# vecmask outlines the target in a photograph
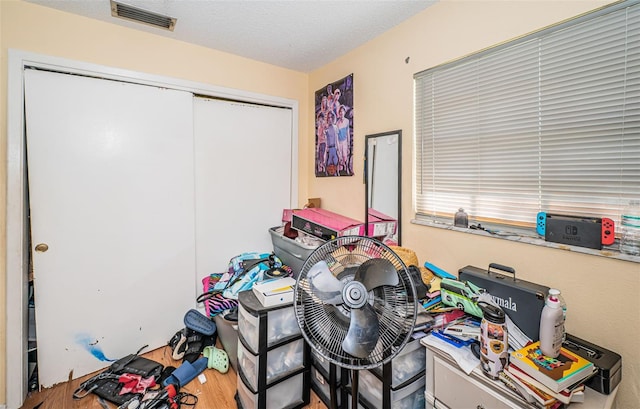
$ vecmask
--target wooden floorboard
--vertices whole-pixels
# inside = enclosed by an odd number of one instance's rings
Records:
[[[194,409],[234,409],[238,407],[234,398],[237,385],[237,376],[231,367],[225,375],[213,369],[208,369],[204,371],[206,382],[201,384],[196,377],[180,391],[188,392],[198,397],[198,402]],[[91,394],[83,399],[76,400],[72,398],[73,393],[84,380],[90,378],[92,374],[39,391],[30,393],[27,397],[21,409],[103,409],[96,396]],[[165,366],[178,366],[181,362],[172,360],[170,350],[167,346],[142,355],[148,358],[161,363]],[[306,409],[328,409],[313,391],[312,391],[309,405],[305,406]],[[108,403],[109,407],[115,409],[116,405]]]

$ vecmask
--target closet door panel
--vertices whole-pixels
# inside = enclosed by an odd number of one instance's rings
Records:
[[[174,332],[183,327],[182,320],[186,311],[195,306],[195,256],[193,134],[193,106],[191,93],[105,80],[32,70],[25,70],[25,88],[28,167],[38,348],[38,367],[41,386],[48,386],[98,370],[145,345],[152,349],[164,345]]]
[[[196,218],[197,270],[201,277],[226,270],[230,258],[247,251],[271,252],[273,248],[268,228],[281,224],[282,210],[290,207],[292,202],[292,110],[286,109],[195,97],[194,108],[195,160],[196,172]]]

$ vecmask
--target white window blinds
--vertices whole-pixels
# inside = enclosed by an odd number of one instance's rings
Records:
[[[640,199],[640,5],[637,0],[619,4],[448,64],[415,74],[416,184],[415,204],[418,218],[446,218],[452,221],[457,208],[462,207],[476,220],[516,225],[533,225],[538,210],[553,213],[608,217],[619,223],[621,209],[632,199]]]

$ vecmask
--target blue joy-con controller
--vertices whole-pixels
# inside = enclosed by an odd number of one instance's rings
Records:
[[[547,215],[546,217],[546,212],[539,212],[537,215],[536,221],[537,221],[536,225],[536,229],[537,233],[541,236],[545,236],[546,226],[546,221]]]

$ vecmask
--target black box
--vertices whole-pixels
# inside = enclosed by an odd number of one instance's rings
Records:
[[[563,343],[563,347],[592,362],[598,369],[597,373],[585,382],[586,386],[600,393],[608,395],[615,389],[622,379],[622,358],[619,354],[588,342],[570,334],[566,334],[566,339]]]
[[[549,287],[518,279],[514,276],[516,271],[512,268],[492,263],[487,270],[471,266],[462,267],[459,271],[459,279],[463,281],[469,281],[477,286],[486,290],[511,319],[516,326],[534,342],[539,339],[539,330],[541,314]],[[513,277],[491,271],[492,267],[513,274]]]

